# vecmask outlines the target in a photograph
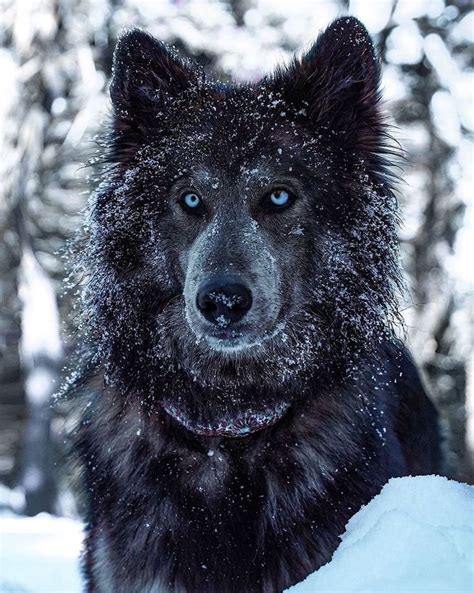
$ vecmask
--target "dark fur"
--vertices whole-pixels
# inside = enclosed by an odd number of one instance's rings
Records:
[[[116,52],[111,92],[114,110],[103,157],[108,169],[92,200],[83,265],[89,278],[84,293],[85,328],[94,359],[102,369],[103,385],[84,416],[79,435],[79,450],[85,472],[89,506],[85,567],[89,593],[156,593],[160,590],[187,593],[276,593],[297,582],[329,560],[349,518],[378,492],[390,477],[439,471],[440,458],[436,412],[425,394],[410,357],[394,336],[399,269],[397,264],[396,211],[389,165],[394,156],[379,107],[379,65],[366,30],[353,18],[337,20],[303,58],[253,86],[233,87],[211,82],[148,35],[133,30],[120,39]],[[285,323],[285,329],[256,347],[232,355],[216,351],[195,337],[185,319],[183,293],[192,252],[210,222],[188,220],[175,208],[173,184],[185,173],[205,187],[215,213],[225,203],[224,229],[211,246],[197,252],[203,273],[212,265],[252,276],[257,290],[271,280],[260,250],[237,235],[248,222],[238,196],[258,193],[257,184],[283,176],[302,196],[291,210],[272,218],[256,213],[259,241],[269,250],[278,278],[278,317],[270,323]],[[270,408],[281,402],[292,406],[278,423],[242,438],[198,436],[163,412],[164,401],[173,403],[190,422],[210,422],[238,415],[255,406]],[[259,322],[267,321],[270,296],[263,289]],[[252,166],[264,173],[248,178]],[[199,171],[212,171],[210,182]]]

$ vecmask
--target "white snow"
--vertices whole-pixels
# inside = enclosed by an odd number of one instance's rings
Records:
[[[398,0],[393,17],[394,22],[402,23],[411,19],[420,18],[426,15],[432,18],[439,16],[442,12],[445,6],[444,0]]]
[[[289,589],[288,593],[395,593],[436,592],[471,593],[474,589],[474,487],[436,476],[392,479],[377,497],[359,511],[348,523],[340,545],[330,562],[303,582]]]
[[[60,334],[60,324],[55,291],[53,284],[40,265],[30,248],[25,246],[20,266],[19,285],[19,295],[22,302],[22,337],[20,347],[20,353],[26,365],[31,368],[35,367],[34,360],[38,355],[45,356],[53,361],[57,361],[61,359],[62,349]]]
[[[374,10],[373,3],[366,0],[350,0],[348,12],[362,21],[372,35],[380,33],[385,27],[388,24],[393,7],[393,0],[377,0],[377,10]]]
[[[416,64],[421,61],[423,54],[423,40],[418,26],[415,21],[408,21],[408,22],[394,28],[387,39],[387,46],[386,57],[389,63],[400,65],[403,64]]]
[[[392,479],[376,497],[350,520],[340,545],[330,562],[301,583],[287,590],[287,593],[423,593],[433,592],[472,593],[474,586],[473,554],[474,550],[474,487],[436,476]],[[33,518],[21,518],[11,515],[0,517],[0,593],[80,593],[81,589],[78,559],[82,540],[82,529],[79,522],[64,518],[57,518],[43,514]]]
[[[440,90],[434,93],[431,100],[430,109],[433,123],[439,137],[453,147],[458,146],[461,140],[461,128],[456,106],[455,100],[449,92]]]
[[[34,517],[19,517],[14,515],[0,516],[0,593],[80,593],[82,589],[78,560],[82,538],[82,528],[80,523],[71,519],[53,517],[46,514],[41,514]]]

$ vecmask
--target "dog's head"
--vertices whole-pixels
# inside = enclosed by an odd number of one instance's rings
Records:
[[[235,86],[213,82],[146,33],[134,30],[121,37],[115,53],[111,95],[114,115],[107,143],[107,160],[113,164],[94,198],[87,264],[93,269],[87,293],[98,340],[110,369],[130,389],[153,394],[156,377],[174,376],[168,381],[176,386],[176,372],[208,391],[206,401],[182,403],[186,380],[181,385],[179,403],[172,394],[166,403],[175,416],[186,417],[183,406],[212,418],[218,402],[232,415],[258,409],[265,418],[275,418],[274,410],[285,410],[305,379],[316,374],[324,382],[352,365],[383,338],[392,306],[396,267],[393,200],[384,160],[386,134],[379,108],[379,65],[366,30],[355,18],[342,18],[331,25],[305,56],[254,85]]]

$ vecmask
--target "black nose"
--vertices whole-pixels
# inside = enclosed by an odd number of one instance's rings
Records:
[[[252,296],[250,290],[240,283],[216,279],[202,285],[197,294],[197,305],[198,309],[207,320],[220,326],[225,327],[242,319],[252,306]]]

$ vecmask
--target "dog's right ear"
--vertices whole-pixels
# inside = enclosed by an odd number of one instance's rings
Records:
[[[162,43],[149,34],[137,29],[125,31],[118,41],[113,58],[112,78],[110,86],[110,94],[113,106],[115,129],[123,133],[129,133],[136,136],[138,131],[144,132],[160,123],[155,120],[166,108],[167,104],[196,82],[196,75],[187,65]]]
[[[307,112],[309,123],[320,129],[326,128],[340,134],[347,149],[363,153],[364,157],[376,154],[382,150],[384,120],[381,114],[379,85],[380,79],[380,63],[370,36],[363,24],[354,17],[342,17],[333,22],[318,38],[315,44],[300,60],[296,60],[285,70],[277,71],[273,83],[275,88],[282,89],[289,101]]]

